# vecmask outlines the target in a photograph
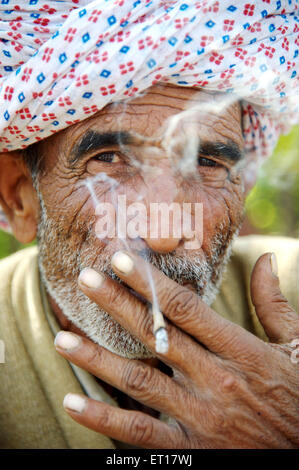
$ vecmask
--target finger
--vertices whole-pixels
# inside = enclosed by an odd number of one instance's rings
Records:
[[[68,414],[76,421],[80,424],[109,437],[135,446],[146,448],[186,448],[188,445],[183,433],[178,426],[171,427],[164,423],[146,414],[140,412],[124,410],[77,394],[66,394],[63,405]]]
[[[126,287],[108,277],[98,273],[86,267],[81,273],[78,281],[80,287],[86,295],[109,314],[128,331],[146,345],[151,352],[170,366],[189,374],[193,367],[191,358],[195,357],[198,362],[207,366],[208,352],[194,341],[194,340],[171,324],[167,325],[168,340],[169,346],[167,352],[159,353],[155,352],[155,338],[153,332],[153,321],[152,316],[149,312],[149,307],[130,293]]]
[[[251,280],[251,298],[260,321],[265,331],[271,342],[278,343],[286,343],[290,342],[294,339],[299,337],[299,316],[289,304],[287,300],[282,294],[280,290],[276,257],[274,253],[266,253],[258,259],[253,270]]]
[[[243,329],[239,326],[230,322],[219,315],[200,299],[198,295],[186,287],[180,285],[170,279],[163,273],[136,255],[130,254],[123,252],[116,252],[112,259],[112,267],[119,277],[131,287],[149,301],[152,301],[153,297],[151,286],[146,273],[150,271],[161,311],[177,326],[203,344],[212,351],[223,356],[229,356],[240,357],[240,349],[243,353],[247,347],[257,349],[258,338]]]
[[[55,338],[55,345],[56,349],[63,357],[120,390],[147,406],[178,419],[183,419],[182,410],[184,410],[186,399],[183,395],[181,387],[169,377],[158,370],[138,360],[127,359],[119,356],[83,337],[66,331],[60,331]]]

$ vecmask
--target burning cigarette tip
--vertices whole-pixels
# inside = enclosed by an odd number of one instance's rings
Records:
[[[168,352],[168,346],[169,348],[168,341],[168,337],[166,329],[164,327],[160,327],[155,333],[156,342],[155,347],[157,353],[161,353],[164,354]]]

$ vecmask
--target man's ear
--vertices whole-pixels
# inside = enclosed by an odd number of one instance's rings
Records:
[[[32,181],[30,173],[22,157],[21,152],[16,151],[7,153],[0,153],[0,203],[8,219],[15,236],[21,243],[28,243],[35,239],[37,231],[37,225],[39,206],[37,194]]]

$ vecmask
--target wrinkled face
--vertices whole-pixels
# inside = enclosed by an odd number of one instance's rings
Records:
[[[243,143],[239,102],[223,105],[215,96],[188,88],[168,86],[155,86],[148,90],[147,94],[128,103],[111,105],[85,121],[75,124],[40,144],[45,169],[39,178],[38,189],[41,206],[39,230],[40,266],[44,282],[50,295],[69,319],[94,341],[119,354],[129,357],[148,357],[149,353],[143,345],[82,294],[77,285],[78,274],[85,267],[91,267],[114,276],[110,267],[110,259],[114,252],[123,248],[138,251],[171,278],[194,289],[209,303],[214,299],[221,274],[233,237],[240,225],[243,212],[243,191],[238,162],[242,155]],[[128,237],[123,241],[119,238],[99,237],[96,233],[97,216],[94,210],[99,203],[109,203],[117,209],[119,195],[125,196],[127,205],[138,201],[150,212],[151,203],[176,203],[181,206],[185,203],[201,203],[203,209],[202,244],[195,249],[187,249],[187,241],[183,234],[179,238],[170,230],[166,237],[160,233],[154,238],[147,234],[136,239]],[[182,113],[191,107],[194,111]]]

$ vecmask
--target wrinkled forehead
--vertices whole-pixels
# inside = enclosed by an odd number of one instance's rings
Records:
[[[191,130],[204,140],[227,141],[232,141],[242,149],[243,145],[241,109],[240,103],[236,98],[220,93],[213,93],[191,88],[169,85],[165,86],[155,85],[147,90],[143,95],[137,98],[111,104],[91,117],[81,122],[75,124],[45,140],[42,145],[51,150],[55,149],[57,154],[64,154],[77,147],[86,133],[91,132],[119,132],[121,136],[128,132],[140,138],[144,137],[143,145],[148,142],[152,143],[156,139],[160,140],[167,136],[175,135],[176,139],[184,139]]]

